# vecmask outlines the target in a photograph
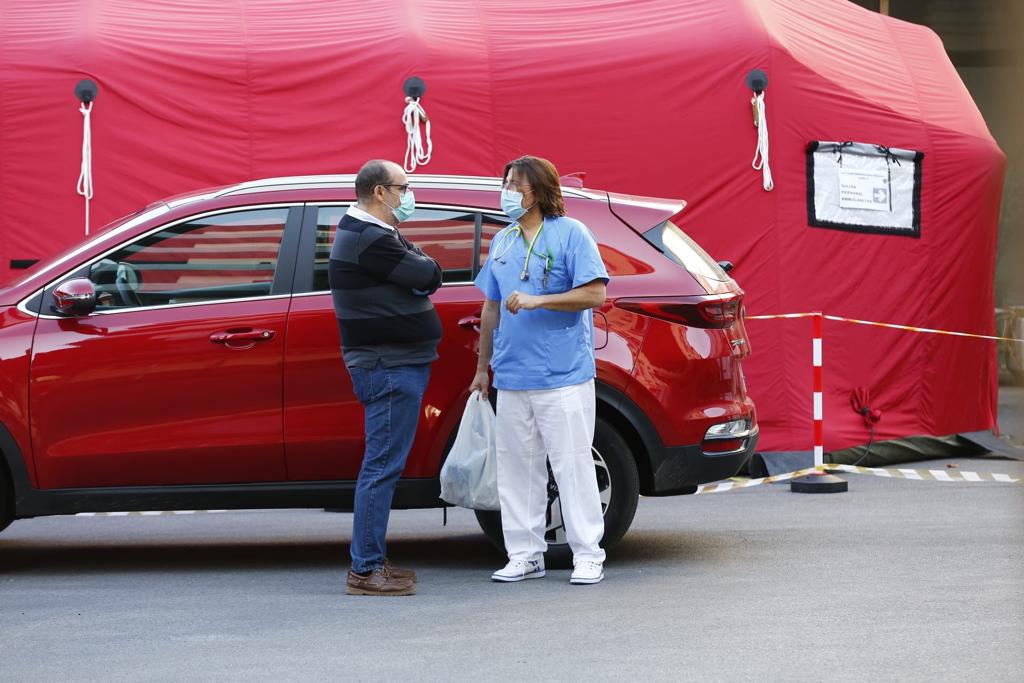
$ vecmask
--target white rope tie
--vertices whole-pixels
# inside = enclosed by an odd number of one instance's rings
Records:
[[[407,104],[403,114],[402,120],[407,132],[407,149],[403,166],[406,172],[411,173],[416,169],[417,165],[426,165],[430,160],[432,151],[431,126],[429,119],[424,109],[419,103],[419,98],[406,97]],[[421,118],[425,125],[426,147],[424,151],[424,134],[421,134],[420,124]]]
[[[83,136],[81,170],[77,185],[77,193],[85,198],[85,234],[89,236],[90,228],[90,218],[89,213],[90,201],[94,195],[92,172],[91,117],[92,102],[87,104],[83,103],[79,110],[83,116]]]
[[[751,102],[755,109],[756,113],[755,125],[758,129],[758,137],[757,146],[753,160],[752,167],[756,170],[761,170],[763,175],[763,188],[767,191],[771,191],[774,186],[769,163],[769,142],[768,129],[764,101],[764,92],[755,94]]]

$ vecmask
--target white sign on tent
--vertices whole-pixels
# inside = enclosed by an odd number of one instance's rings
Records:
[[[875,211],[892,211],[889,177],[888,171],[863,169],[859,170],[848,170],[840,169],[838,173],[839,191],[839,207],[849,209],[861,209]]]
[[[812,142],[808,148],[808,221],[811,226],[851,231],[920,237],[920,221],[921,165],[924,153],[857,142]]]

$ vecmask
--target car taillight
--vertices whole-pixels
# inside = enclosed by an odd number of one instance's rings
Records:
[[[741,312],[742,297],[735,295],[711,295],[703,296],[623,298],[613,301],[616,307],[670,322],[688,325],[693,327],[726,329],[731,327]]]
[[[729,453],[739,450],[744,447],[745,439],[726,439],[728,440],[711,441],[707,441],[702,444],[702,451],[708,453]]]

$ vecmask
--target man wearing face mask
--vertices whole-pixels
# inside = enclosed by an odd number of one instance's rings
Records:
[[[352,565],[347,577],[346,592],[351,595],[409,596],[415,592],[415,572],[392,565],[387,557],[385,540],[394,488],[404,467],[416,431],[420,407],[441,335],[441,323],[428,296],[441,285],[442,273],[437,263],[403,237],[396,227],[413,214],[415,200],[402,167],[390,161],[370,160],[359,170],[355,183],[357,204],[349,209],[338,225],[329,261],[329,281],[341,337],[343,357],[355,394],[365,411],[366,448],[356,487],[351,550]]]

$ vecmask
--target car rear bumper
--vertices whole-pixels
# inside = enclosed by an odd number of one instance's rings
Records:
[[[754,431],[745,441],[742,448],[728,453],[705,453],[699,445],[664,447],[650,454],[653,483],[652,489],[645,495],[664,496],[694,493],[698,485],[732,477],[747,463],[755,451],[760,432]]]

